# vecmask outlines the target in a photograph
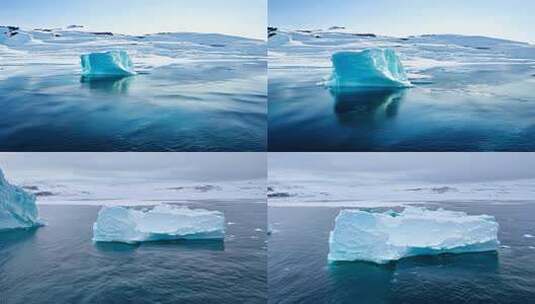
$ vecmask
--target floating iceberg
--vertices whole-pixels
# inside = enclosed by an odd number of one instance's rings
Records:
[[[9,184],[6,180],[1,170],[0,171],[0,231],[5,230],[23,228],[31,228],[40,226],[43,224],[38,217],[38,210],[35,201],[35,196],[23,190],[22,188]]]
[[[399,213],[392,211],[382,213],[376,213],[357,210],[341,210],[336,218],[334,230],[330,234],[329,244],[330,250],[328,257],[329,261],[367,261],[381,264],[407,257],[419,255],[434,255],[446,253],[458,253],[496,251],[499,244],[497,237],[499,225],[492,216],[484,215],[468,215],[463,212],[448,211],[441,209],[434,211],[423,208],[408,207]]]
[[[99,242],[115,242],[134,243],[146,241],[172,240],[179,239],[197,240],[202,239],[224,239],[225,224],[224,216],[221,212],[198,209],[191,209],[184,207],[176,207],[169,205],[160,205],[148,210],[139,210],[117,206],[113,207],[104,207],[99,211],[97,220],[93,226],[93,240]]]
[[[124,51],[108,51],[110,52],[97,53],[93,53],[81,55],[82,76],[89,77],[103,77],[126,76],[135,75],[136,73],[133,68],[133,64],[127,53]]]
[[[375,48],[373,49],[367,49],[359,52],[343,51],[335,53],[332,57],[333,69],[333,73],[325,85],[336,88],[351,88],[355,87],[376,88],[403,88],[412,86],[397,55],[393,49],[385,49]]]

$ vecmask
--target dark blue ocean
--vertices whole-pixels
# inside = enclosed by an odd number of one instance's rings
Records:
[[[535,80],[532,69],[526,65],[473,65],[456,73],[439,68],[426,71],[433,77],[433,83],[415,82],[415,88],[400,90],[357,90],[341,92],[334,92],[319,84],[325,76],[330,75],[330,69],[270,68],[268,118],[269,151],[439,151],[535,151]]]
[[[130,77],[92,80],[82,78],[78,75],[61,71],[62,66],[57,67],[44,65],[32,67],[29,72],[16,74],[0,81],[0,151],[221,151],[265,151],[267,122],[266,62],[257,60],[238,62],[213,62],[191,63],[184,65],[172,65],[156,68],[147,73]]]
[[[265,228],[266,204],[204,201],[188,205],[192,207],[223,211],[227,222],[236,223],[227,227],[225,242],[211,241],[195,241],[159,242],[130,245],[115,243],[92,243],[92,226],[100,207],[90,206],[40,206],[41,217],[47,221],[47,226],[31,231],[0,232],[0,304],[57,303],[267,303],[266,272],[267,254]],[[255,231],[259,227],[263,232]]]
[[[499,238],[503,246],[497,252],[407,258],[385,265],[360,262],[327,263],[328,237],[334,223],[334,219],[340,209],[324,207],[297,207],[269,208],[269,219],[273,232],[269,239],[268,280],[269,290],[269,303],[279,303],[394,304],[418,304],[422,303],[445,304],[475,303],[496,304],[516,304],[535,303],[535,238],[527,238],[522,235],[535,232],[534,203],[502,202],[495,204],[487,202],[431,204],[430,208],[442,207],[452,210],[459,210],[474,214],[490,214],[495,216],[500,225]]]

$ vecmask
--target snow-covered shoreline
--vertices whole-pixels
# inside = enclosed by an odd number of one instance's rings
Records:
[[[534,202],[535,192],[535,181],[529,179],[510,181],[451,183],[434,183],[396,182],[379,178],[374,180],[369,177],[360,176],[332,178],[326,177],[322,179],[309,177],[302,180],[288,180],[271,178],[268,184],[268,206],[273,207],[351,207],[362,208],[389,207],[452,202],[461,202],[480,201],[501,203],[506,202],[511,204]]]
[[[478,36],[469,36],[450,34],[424,34],[416,36],[402,37],[393,37],[368,33],[359,33],[337,27],[327,30],[303,30],[271,28],[268,43],[269,70],[304,69],[308,70],[327,69],[331,67],[330,57],[333,53],[341,51],[359,51],[369,48],[390,48],[396,50],[411,80],[425,79],[429,83],[433,77],[432,69],[441,69],[454,72],[462,70],[474,65],[529,65],[535,67],[535,46],[529,43],[497,38]]]
[[[66,29],[41,29],[27,30],[14,27],[0,26],[0,80],[17,75],[29,75],[33,76],[71,73],[80,75],[80,55],[91,52],[99,52],[117,50],[125,50],[133,60],[136,70],[146,73],[155,68],[175,64],[184,64],[200,62],[251,61],[266,61],[266,42],[262,40],[217,34],[183,32],[150,34],[137,36],[111,33],[112,32],[94,32],[78,28]],[[46,66],[48,71],[44,72],[40,70]],[[40,67],[36,72],[35,65]]]

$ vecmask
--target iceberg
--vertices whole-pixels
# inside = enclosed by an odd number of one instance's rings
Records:
[[[2,171],[0,169],[0,231],[5,230],[31,228],[42,226],[43,224],[39,217],[34,195],[25,191],[21,188],[10,184],[6,181]]]
[[[469,215],[463,212],[458,212],[439,209],[434,211],[423,208],[407,207],[401,212],[389,211],[382,213],[376,213],[351,209],[341,210],[335,220],[335,226],[330,235],[328,261],[364,261],[382,264],[397,260],[406,257],[421,255],[435,255],[447,253],[460,253],[493,251],[497,250],[499,243],[497,236],[499,226],[492,215]]]
[[[224,238],[225,226],[224,215],[220,212],[201,209],[190,209],[186,207],[177,207],[169,205],[159,205],[149,210],[139,210],[118,206],[108,207],[104,207],[99,211],[97,219],[93,226],[93,241],[98,242],[112,242],[135,243],[149,241],[172,240],[182,239],[189,240],[219,240]]]
[[[349,51],[343,51],[334,53],[331,58],[333,65],[333,73],[325,85],[336,88],[352,88],[356,87],[375,88],[404,88],[412,86],[397,55],[394,50],[390,49],[373,48],[357,52]]]
[[[110,52],[97,53],[93,53],[81,55],[82,76],[87,77],[107,77],[128,76],[137,74],[134,70],[132,61],[125,51],[108,51]]]

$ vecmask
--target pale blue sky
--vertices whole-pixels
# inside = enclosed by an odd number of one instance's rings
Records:
[[[535,12],[535,1],[521,0],[422,0],[293,0],[269,0],[269,25],[289,28],[327,28],[334,25],[346,26],[357,31],[397,36],[402,36],[427,33],[449,33],[473,35],[481,35],[505,38],[535,43],[535,37],[533,12]]]
[[[267,11],[267,0],[129,0],[16,0],[14,1],[2,1],[0,8],[0,25],[13,25],[25,28],[50,27],[62,27],[72,24],[84,25],[95,31],[109,31],[130,34],[139,34],[169,31],[213,32],[265,39],[266,35]]]

